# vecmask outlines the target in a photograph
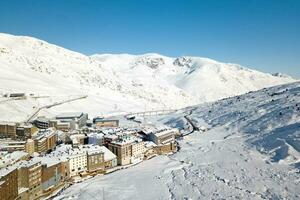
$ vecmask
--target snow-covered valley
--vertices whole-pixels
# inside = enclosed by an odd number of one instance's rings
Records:
[[[186,57],[172,58],[153,53],[141,55],[117,54],[107,54],[88,56],[30,37],[9,35],[0,33],[0,95],[11,93],[26,93],[29,98],[21,100],[0,99],[0,110],[4,112],[0,119],[6,121],[22,121],[38,107],[50,104],[59,101],[69,99],[74,96],[87,95],[87,98],[42,110],[40,115],[55,115],[62,111],[68,112],[81,111],[86,112],[93,116],[108,114],[126,113],[134,111],[181,108],[205,102],[209,102],[220,99],[271,86],[295,81],[293,78],[279,74],[271,75],[246,68],[236,64],[221,63],[210,59],[197,57]],[[30,97],[30,93],[36,98]]]
[[[158,126],[163,124],[180,129],[185,136],[178,139],[179,151],[173,155],[158,156],[134,166],[103,176],[97,176],[81,183],[75,184],[62,192],[56,199],[130,199],[300,199],[300,83],[287,75],[262,73],[236,64],[223,63],[206,58],[194,57],[184,57],[172,58],[153,53],[141,55],[117,54],[105,54],[88,56],[62,48],[34,38],[4,34],[0,35],[0,121],[24,121],[34,114],[50,117],[62,112],[81,112],[88,113],[90,117],[117,114],[126,122],[122,114],[138,111],[180,109],[176,112],[160,116],[145,117],[142,121]],[[26,98],[7,98],[9,93],[26,93]],[[73,102],[73,98],[80,98]]]
[[[73,186],[64,191],[57,199],[84,199],[91,198],[95,199],[105,197],[105,199],[300,199],[300,170],[299,165],[300,159],[300,82],[263,89],[259,91],[210,103],[203,104],[165,116],[155,117],[148,117],[146,121],[156,124],[166,124],[183,130],[188,130],[190,125],[183,116],[188,116],[196,127],[206,127],[208,131],[202,132],[196,131],[179,140],[180,150],[173,155],[157,157],[132,167],[104,176],[96,177]]]

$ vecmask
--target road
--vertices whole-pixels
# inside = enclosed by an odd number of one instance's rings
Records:
[[[84,96],[80,96],[80,97],[73,98],[66,100],[59,101],[51,104],[47,105],[37,108],[36,109],[25,121],[27,123],[31,121],[42,109],[48,109],[52,107],[60,105],[66,103],[81,99],[87,98],[89,96],[85,95]]]
[[[191,134],[196,131],[199,131],[199,129],[195,124],[190,118],[189,116],[192,115],[193,111],[194,110],[189,110],[189,114],[185,115],[184,117],[189,124],[190,128],[191,126],[191,131],[187,133],[186,133],[182,136],[185,136]]]

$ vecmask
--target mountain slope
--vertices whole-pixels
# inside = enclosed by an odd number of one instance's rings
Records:
[[[91,59],[98,61],[103,67],[112,69],[117,74],[121,77],[133,79],[140,83],[156,80],[156,82],[162,82],[162,84],[169,84],[174,85],[197,98],[198,102],[202,102],[213,101],[227,97],[233,96],[251,91],[257,90],[262,88],[294,81],[291,77],[276,74],[274,75],[264,73],[249,69],[236,64],[224,63],[218,62],[210,59],[197,57],[186,57],[172,58],[163,56],[156,54],[147,54],[138,56],[128,55],[112,55],[107,54],[103,55],[93,55]]]
[[[238,96],[187,108],[167,116],[147,117],[146,121],[152,124],[165,124],[179,128],[183,132],[189,132],[190,125],[184,116],[189,117],[196,127],[204,126],[210,130],[203,132],[196,131],[179,140],[180,150],[176,154],[169,156],[160,156],[144,162],[139,165],[100,177],[96,177],[72,186],[64,191],[57,199],[85,199],[98,194],[105,190],[105,197],[113,199],[250,199],[299,199],[300,171],[300,82],[268,88]],[[153,193],[153,185],[156,189]]]
[[[192,57],[172,58],[155,54],[147,54],[138,56],[125,54],[115,55],[108,54],[88,56],[65,49],[34,38],[21,36],[14,36],[6,34],[0,34],[0,94],[19,92],[31,93],[37,96],[48,96],[48,98],[29,98],[25,101],[8,101],[0,98],[0,110],[6,111],[0,120],[22,120],[35,108],[75,96],[88,94],[88,98],[64,104],[44,110],[41,114],[55,114],[62,111],[82,111],[87,112],[94,116],[104,113],[115,113],[155,109],[181,108],[186,106],[218,99],[239,94],[269,86],[294,81],[292,78],[284,76],[274,76],[243,68],[237,65],[221,63],[209,59]]]

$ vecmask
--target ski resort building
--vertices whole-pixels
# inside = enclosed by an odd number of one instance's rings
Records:
[[[81,112],[77,112],[75,113],[63,113],[59,115],[55,116],[57,117],[55,118],[61,122],[73,122],[71,121],[75,122],[75,129],[81,128],[81,127],[85,126],[88,119],[88,115]]]
[[[154,143],[158,145],[162,145],[175,142],[175,135],[179,133],[178,129],[174,129],[176,128],[172,129],[160,130],[156,132],[151,132],[149,135],[150,140],[154,142]]]
[[[48,129],[50,126],[50,120],[46,118],[42,117],[40,117],[36,119],[33,121],[33,123],[37,128],[42,129]]]

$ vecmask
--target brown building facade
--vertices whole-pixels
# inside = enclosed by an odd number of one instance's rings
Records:
[[[0,199],[3,200],[13,200],[17,198],[18,196],[18,172],[17,168],[11,169],[6,169],[6,168],[0,170]]]
[[[16,132],[17,124],[15,123],[7,123],[4,122],[0,123],[0,138],[8,138],[15,139],[16,137]]]
[[[43,195],[47,196],[49,195],[59,187],[62,183],[63,177],[62,170],[62,166],[61,162],[57,162],[57,163],[49,165],[45,164],[42,165],[42,174],[41,181],[43,193]]]

